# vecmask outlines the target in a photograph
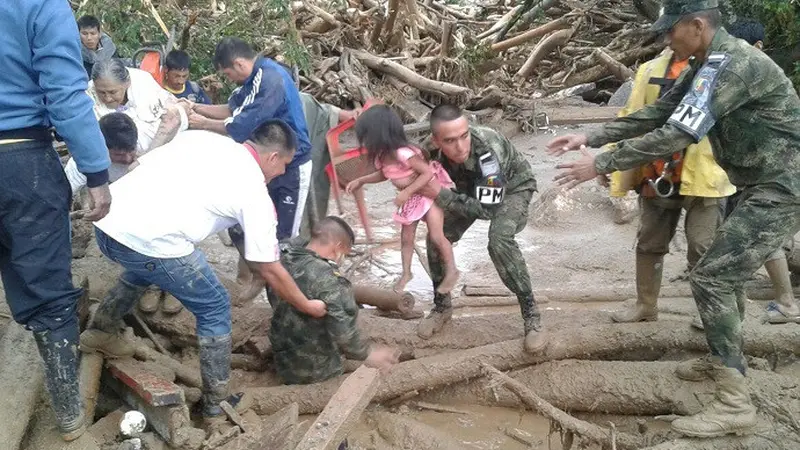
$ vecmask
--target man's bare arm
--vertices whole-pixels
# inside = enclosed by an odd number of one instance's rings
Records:
[[[212,119],[219,120],[223,120],[231,116],[232,112],[228,106],[229,105],[208,105],[194,103],[193,111],[207,118]]]

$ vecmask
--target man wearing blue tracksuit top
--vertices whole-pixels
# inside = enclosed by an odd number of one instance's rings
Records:
[[[111,201],[108,180],[109,154],[92,109],[92,103],[86,92],[88,81],[82,62],[78,29],[68,2],[61,0],[0,1],[0,59],[2,66],[0,73],[0,269],[7,302],[16,321],[32,331],[45,368],[45,380],[58,426],[65,440],[76,440],[86,428],[79,391],[78,372],[78,325],[76,306],[81,291],[72,284],[69,211],[71,202],[71,190],[57,154],[52,147],[51,125],[64,138],[80,172],[85,174],[93,207],[86,217],[97,221],[109,212]],[[0,414],[15,414],[15,411],[0,411]]]
[[[209,105],[193,104],[189,127],[209,130],[229,135],[238,142],[243,142],[265,121],[278,119],[288,124],[296,134],[299,144],[293,160],[286,168],[286,173],[270,182],[268,188],[278,215],[278,240],[298,235],[310,184],[311,170],[311,147],[299,92],[289,72],[275,61],[257,55],[247,43],[237,38],[224,38],[217,45],[214,58],[214,65],[231,80],[241,86],[232,94],[227,105]]]

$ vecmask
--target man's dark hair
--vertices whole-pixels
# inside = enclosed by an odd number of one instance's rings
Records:
[[[232,67],[235,59],[240,58],[251,60],[256,58],[257,54],[248,43],[238,38],[232,37],[225,37],[217,44],[213,60],[214,67],[218,70]]]
[[[697,18],[704,19],[708,22],[709,26],[713,29],[718,29],[722,24],[722,14],[718,8],[709,9],[700,11],[684,16],[680,21],[689,21],[693,20]]]
[[[127,114],[116,112],[103,116],[99,121],[100,129],[105,139],[107,148],[120,151],[136,151],[138,138],[137,128],[133,120]]]
[[[729,27],[729,33],[733,36],[747,41],[750,45],[754,45],[759,41],[763,42],[765,39],[765,26],[756,20],[748,19],[743,19],[735,22]]]
[[[456,120],[463,116],[463,112],[458,106],[451,104],[445,104],[447,103],[436,106],[431,112],[429,122],[432,130],[439,122],[446,122]]]
[[[365,148],[371,161],[383,161],[387,156],[393,161],[396,150],[410,145],[404,130],[404,125],[399,115],[390,107],[386,105],[375,105],[365,110],[358,118],[355,125],[355,134],[360,146]]]
[[[188,53],[182,50],[171,50],[167,55],[165,59],[165,67],[169,70],[189,70],[191,63],[191,59]]]
[[[316,225],[312,231],[312,239],[320,241],[327,244],[332,243],[338,240],[344,241],[346,238],[346,243],[349,248],[355,243],[355,233],[347,222],[336,216],[327,216]]]
[[[251,139],[259,145],[265,147],[271,151],[277,150],[280,154],[287,155],[294,153],[298,146],[298,139],[293,129],[283,121],[275,119],[267,121],[258,127],[253,133]]]
[[[90,28],[94,28],[99,31],[101,27],[101,23],[97,17],[89,15],[84,15],[77,20],[77,23],[79,30],[84,29]]]

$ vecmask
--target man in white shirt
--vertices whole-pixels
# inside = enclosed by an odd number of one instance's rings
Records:
[[[196,317],[203,385],[203,414],[210,429],[226,418],[218,403],[227,399],[236,403],[228,394],[231,352],[231,312],[229,295],[195,244],[217,232],[239,223],[245,231],[245,258],[259,267],[259,272],[274,291],[300,312],[315,317],[323,317],[326,313],[325,302],[307,299],[281,264],[276,232],[277,217],[266,187],[268,180],[283,173],[297,146],[297,140],[291,129],[282,121],[268,121],[256,129],[250,139],[241,144],[209,131],[188,131],[180,134],[163,148],[140,158],[138,167],[112,185],[114,207],[106,218],[95,223],[98,245],[104,255],[123,266],[125,270],[116,284],[99,306],[91,329],[81,334],[81,351],[98,351],[110,357],[125,357],[133,354],[133,346],[119,334],[120,319],[130,311],[148,286],[152,284],[173,295]]]
[[[137,127],[133,120],[128,116],[122,113],[112,113],[102,117],[99,121],[99,125],[107,146],[111,163],[109,170],[109,183],[115,182],[129,171],[137,158]],[[64,168],[66,175],[71,187],[73,198],[86,185],[87,177],[79,171],[74,159],[70,158]]]

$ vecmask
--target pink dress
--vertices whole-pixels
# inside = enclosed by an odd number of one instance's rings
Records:
[[[397,161],[390,164],[383,164],[379,161],[376,161],[376,168],[382,171],[384,177],[394,182],[414,176],[416,173],[407,161],[414,156],[418,156],[423,157],[422,151],[414,147],[402,147],[397,150],[395,156]],[[423,219],[433,204],[433,199],[415,193],[408,201],[393,214],[393,219],[401,225],[408,225]],[[450,177],[438,161],[430,161],[430,165],[435,177],[444,188],[452,188],[453,183]]]

